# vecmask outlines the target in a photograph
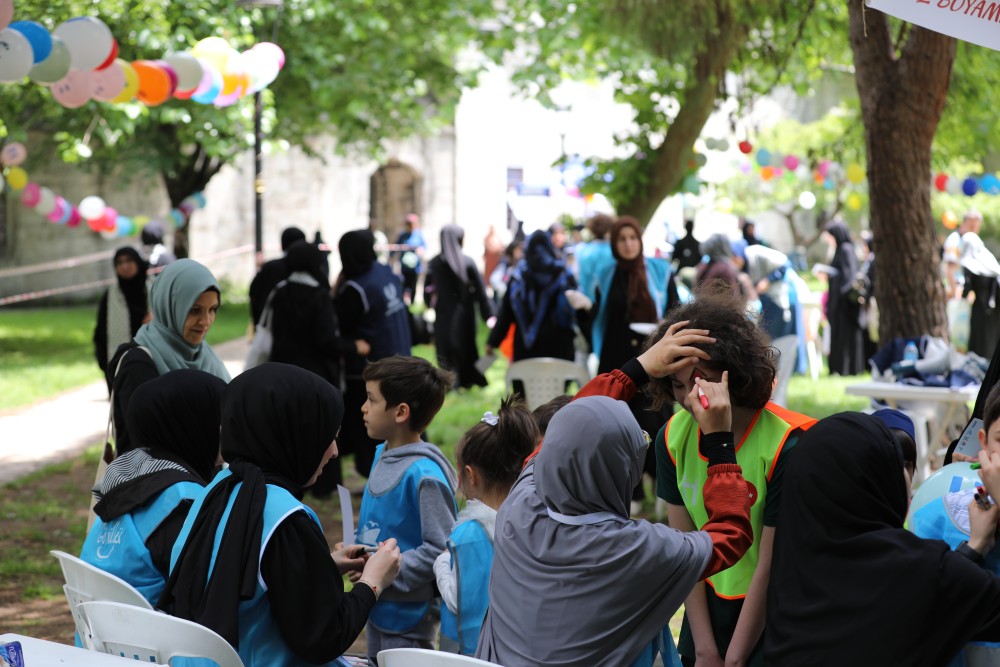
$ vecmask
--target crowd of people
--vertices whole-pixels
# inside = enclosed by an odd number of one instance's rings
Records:
[[[982,498],[964,503],[968,538],[954,549],[904,530],[916,455],[914,423],[902,412],[844,413],[818,420],[774,403],[778,338],[803,335],[800,281],[788,257],[760,242],[751,226],[737,241],[715,234],[673,261],[644,252],[642,226],[630,217],[596,216],[587,223],[593,240],[568,249],[566,228],[539,230],[503,251],[493,242],[494,270],[486,277],[463,251],[463,228],[443,227],[439,255],[425,260],[419,218],[409,215],[391,266],[380,261],[372,229],[346,232],[337,243],[342,269],[331,285],[326,249],[292,227],[282,234],[283,257],[264,264],[251,286],[250,320],[273,335],[269,360],[232,378],[205,340],[224,295],[212,272],[190,258],[169,262],[147,288],[144,257],[124,247],[114,257],[117,280],[101,302],[94,349],[108,379],[117,442],[94,492],[94,516],[80,558],[133,584],[157,609],[211,627],[235,648],[246,665],[336,665],[364,630],[368,663],[377,665],[379,651],[400,647],[441,648],[504,665],[719,665],[885,664],[946,665],[971,641],[1000,641],[1000,580],[981,564],[993,550],[999,510]],[[509,343],[512,361],[542,356],[576,360],[583,344],[596,360],[596,376],[572,397],[562,395],[531,412],[515,393],[468,425],[451,460],[424,438],[450,391],[486,384],[475,341],[479,318],[490,323],[486,355]],[[856,373],[866,360],[864,334],[848,276],[873,275],[870,258],[860,262],[846,226],[830,223],[827,315],[831,328],[830,372]],[[305,496],[327,497],[342,480],[339,457],[349,453],[366,479],[355,533],[332,550]],[[986,397],[980,461],[984,494],[1000,495],[1000,387]],[[436,311],[436,365],[412,355],[412,304],[418,295]],[[635,518],[647,475],[667,508],[667,525]],[[959,238],[966,294],[985,261],[969,230]],[[683,604],[685,617],[676,644],[668,622]]]

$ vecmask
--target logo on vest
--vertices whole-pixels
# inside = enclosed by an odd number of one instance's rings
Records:
[[[377,523],[369,521],[357,530],[357,542],[360,544],[373,545],[377,545],[380,532],[380,529]]]
[[[111,523],[104,526],[97,538],[96,558],[103,560],[110,558],[115,546],[121,543],[124,529],[120,524],[120,520],[116,520]]]
[[[400,297],[397,288],[395,284],[390,283],[383,287],[383,293],[386,299],[387,303],[386,315],[392,315],[406,306]]]
[[[748,489],[748,493],[750,501],[750,505],[753,506],[757,501],[759,496],[758,492],[756,488],[750,481],[746,481]]]

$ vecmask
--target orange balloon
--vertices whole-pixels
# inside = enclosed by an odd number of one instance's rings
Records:
[[[765,181],[769,181],[770,179],[774,177],[775,173],[773,168],[769,166],[765,166],[761,168],[760,173],[761,178]]]
[[[131,63],[138,76],[139,84],[137,95],[138,99],[148,106],[156,106],[166,101],[171,96],[171,80],[167,72],[154,62],[146,60],[141,60]]]
[[[223,80],[223,85],[219,97],[224,97],[230,95],[235,92],[240,82],[240,78],[237,74],[230,72],[224,72],[222,76]]]
[[[946,229],[953,230],[958,226],[958,219],[955,213],[949,210],[945,210],[942,215],[942,223]]]

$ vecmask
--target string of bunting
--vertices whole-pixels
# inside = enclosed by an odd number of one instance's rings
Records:
[[[108,26],[98,18],[90,16],[74,17],[58,25],[51,33],[40,22],[28,20],[11,21],[14,15],[13,0],[0,0],[0,83],[18,83],[27,78],[49,89],[53,98],[66,108],[79,108],[91,100],[112,103],[124,103],[135,99],[149,106],[157,106],[173,98],[224,107],[231,105],[244,96],[258,92],[274,81],[286,61],[282,49],[273,43],[262,42],[241,53],[220,37],[210,37],[200,40],[189,50],[166,54],[159,59],[126,61],[118,57],[119,46]]]
[[[145,215],[131,216],[122,215],[98,196],[92,195],[83,198],[78,205],[74,205],[51,189],[31,181],[27,172],[21,167],[28,154],[26,147],[21,142],[9,142],[0,149],[0,166],[7,167],[0,181],[0,193],[6,188],[18,193],[21,203],[53,223],[75,228],[85,221],[88,228],[109,238],[130,236],[139,233],[153,218]],[[205,204],[204,193],[198,192],[187,197],[165,217],[177,228],[184,227],[194,210],[203,208]]]

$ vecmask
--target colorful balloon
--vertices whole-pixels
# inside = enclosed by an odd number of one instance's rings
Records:
[[[39,200],[35,207],[36,212],[43,216],[48,216],[54,210],[56,203],[56,197],[54,193],[50,188],[44,186],[39,188]]]
[[[188,93],[188,97],[197,88],[202,79],[203,71],[201,64],[190,52],[184,51],[167,55],[164,59],[174,71],[177,77],[176,96],[183,93]]]
[[[166,71],[155,62],[146,60],[140,60],[132,63],[133,68],[138,76],[139,87],[137,94],[137,98],[148,106],[156,106],[163,103],[171,96],[171,80]]]
[[[121,66],[114,64],[112,66],[97,70],[92,73],[93,89],[92,94],[93,98],[101,101],[110,102],[117,98],[125,89],[127,82],[125,72]]]
[[[93,195],[84,198],[80,203],[78,207],[79,212],[82,218],[89,221],[102,218],[106,209],[106,204],[102,198]]]
[[[959,223],[958,219],[955,213],[949,210],[947,210],[942,213],[942,223],[945,228],[951,230],[955,229]]]
[[[71,66],[71,55],[64,42],[60,38],[52,36],[52,48],[48,57],[43,61],[34,65],[29,72],[29,77],[36,82],[42,84],[51,84],[64,78],[67,74]]]
[[[126,81],[125,86],[119,95],[110,100],[113,103],[122,103],[130,101],[136,96],[139,88],[139,78],[133,66],[129,63],[121,59],[116,59],[115,66],[119,67],[122,71]]]
[[[21,142],[11,142],[6,144],[0,152],[0,164],[11,167],[15,167],[23,163],[27,156],[27,149]]]
[[[222,74],[206,61],[202,63],[205,74],[208,80],[208,86],[205,88],[205,79],[204,77],[195,93],[191,97],[192,100],[202,104],[208,104],[214,101],[221,91],[223,83]]]
[[[0,0],[0,30],[6,28],[12,20],[14,12],[13,0]]]
[[[66,108],[79,108],[88,102],[91,98],[94,86],[91,72],[75,69],[71,69],[63,79],[52,84],[51,89],[54,99]]]
[[[945,192],[947,187],[948,177],[945,173],[938,173],[934,179],[934,186],[937,190],[941,192]]]
[[[863,204],[863,201],[860,195],[856,193],[852,193],[848,195],[846,200],[846,204],[849,209],[853,211],[860,210]]]
[[[105,210],[102,220],[102,231],[106,231],[111,232],[115,231],[117,223],[118,213],[114,208],[109,206]]]
[[[276,44],[269,42],[262,42],[255,45],[251,50],[255,50],[263,53],[266,57],[270,58],[278,64],[279,69],[283,68],[285,64],[285,55],[282,49]]]
[[[749,155],[753,150],[752,144],[748,141],[744,140],[744,141],[739,142],[738,147],[739,151],[745,155]]]
[[[219,71],[225,71],[227,67],[228,61],[233,50],[227,41],[219,37],[210,37],[201,40],[195,44],[191,50],[192,55],[207,62]]]
[[[164,60],[156,60],[155,62],[168,76],[170,83],[170,94],[173,95],[177,88],[178,82],[178,77],[176,71]]]
[[[28,183],[28,175],[26,171],[19,167],[14,167],[9,169],[6,178],[8,186],[15,191],[21,191]]]
[[[77,227],[80,223],[82,219],[81,215],[76,207],[71,207],[70,215],[68,221],[66,223],[68,227]]]
[[[865,173],[863,168],[859,164],[853,163],[847,167],[846,176],[849,182],[856,184],[861,184],[865,179]]]
[[[28,74],[34,63],[34,55],[28,39],[20,32],[12,28],[8,27],[0,31],[0,82],[17,82]]]
[[[119,47],[117,41],[113,39],[112,42],[112,48],[106,59],[94,69],[97,70],[102,70],[108,68],[117,58],[119,54]]]
[[[131,235],[136,230],[132,220],[125,216],[119,215],[116,220],[117,236],[122,237]]]
[[[67,204],[64,198],[60,196],[56,196],[55,198],[53,210],[46,216],[50,222],[57,223],[62,219],[67,208]]]
[[[760,167],[768,167],[771,163],[771,153],[766,149],[759,149],[756,155],[756,159],[757,163]]]
[[[28,183],[21,192],[20,200],[22,204],[30,208],[34,207],[39,203],[40,195],[40,187],[35,183]]]
[[[85,16],[70,19],[57,26],[53,34],[64,41],[71,54],[72,67],[79,70],[90,71],[102,65],[108,58],[114,48],[115,41],[109,28],[105,23],[96,17]]]
[[[799,166],[800,162],[796,156],[792,155],[786,155],[783,161],[784,166],[789,170],[793,171]]]
[[[978,192],[979,188],[979,184],[976,179],[972,177],[967,177],[962,183],[962,192],[967,196],[973,196]]]
[[[48,31],[45,27],[38,23],[33,21],[17,21],[10,24],[9,27],[22,33],[28,41],[32,48],[33,54],[33,64],[37,64],[45,60],[50,54],[52,50],[52,38]]]

